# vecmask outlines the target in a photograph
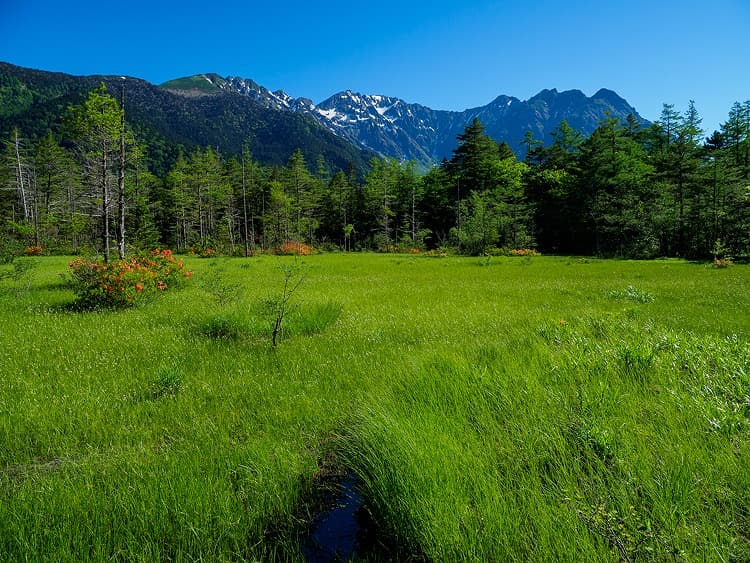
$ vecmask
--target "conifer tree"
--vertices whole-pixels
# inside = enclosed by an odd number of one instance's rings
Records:
[[[119,147],[120,138],[122,133],[121,116],[121,109],[115,99],[107,93],[106,88],[103,83],[100,87],[90,92],[86,100],[81,105],[69,107],[67,118],[67,127],[73,139],[81,149],[81,153],[86,163],[87,175],[91,184],[97,186],[101,215],[100,219],[102,247],[105,263],[110,261],[110,252],[111,182],[113,175],[113,167]]]

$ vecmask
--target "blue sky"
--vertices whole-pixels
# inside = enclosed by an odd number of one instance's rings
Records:
[[[111,74],[135,76],[157,83],[177,77],[207,72],[251,78],[269,88],[320,101],[341,90],[390,95],[437,109],[459,110],[484,105],[502,93],[526,99],[545,88],[580,89],[589,96],[602,87],[616,90],[646,118],[657,119],[665,101],[682,111],[693,98],[708,131],[719,127],[733,102],[750,99],[750,1],[744,0],[514,1],[395,1],[359,2],[335,0],[320,2],[210,2],[138,0],[99,3],[22,0],[0,0],[0,60],[23,66],[77,74]]]

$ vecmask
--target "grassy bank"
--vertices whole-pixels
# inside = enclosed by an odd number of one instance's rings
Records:
[[[279,293],[283,279],[277,258],[189,260],[195,275],[190,285],[130,311],[70,312],[73,295],[58,280],[67,260],[37,257],[30,279],[0,281],[0,559],[216,560],[301,558],[296,539],[307,515],[301,509],[324,459],[347,466],[359,475],[365,500],[387,541],[409,555],[430,560],[747,560],[750,556],[750,346],[750,270],[742,265],[722,270],[679,261],[627,262],[548,257],[475,259],[366,255],[324,255],[305,258],[303,283],[292,299],[283,342],[271,350],[268,299]]]

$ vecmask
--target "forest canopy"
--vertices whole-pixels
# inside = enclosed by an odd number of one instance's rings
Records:
[[[0,168],[0,234],[5,254],[27,247],[50,253],[105,253],[111,241],[121,252],[166,245],[179,252],[209,250],[236,255],[275,250],[293,241],[317,248],[348,250],[442,249],[475,255],[529,247],[551,253],[647,258],[669,256],[696,258],[720,255],[748,256],[750,248],[750,102],[734,104],[720,130],[707,136],[693,102],[683,114],[666,103],[658,121],[643,129],[632,115],[628,120],[605,119],[588,138],[562,121],[546,147],[529,132],[519,148],[491,139],[477,118],[466,126],[450,159],[421,174],[414,163],[374,157],[365,171],[353,165],[339,170],[320,156],[312,163],[297,149],[283,165],[261,164],[246,147],[237,155],[226,155],[209,146],[180,151],[165,174],[147,160],[149,139],[132,131],[117,99],[98,87],[81,104],[69,106],[64,127],[37,138],[26,138],[16,129],[3,141]]]

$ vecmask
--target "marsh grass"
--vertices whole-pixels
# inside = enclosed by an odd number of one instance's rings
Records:
[[[628,285],[625,290],[611,290],[607,292],[608,296],[614,299],[626,300],[644,303],[649,303],[655,300],[654,295],[647,291]]]
[[[278,282],[278,258],[189,260],[197,282],[126,311],[67,312],[74,295],[58,279],[68,260],[34,256],[35,271],[25,294],[16,298],[12,279],[0,279],[0,560],[302,560],[299,538],[311,516],[301,510],[320,476],[322,460],[334,459],[340,470],[357,474],[366,506],[396,559],[580,561],[749,560],[750,452],[750,271],[742,265],[722,270],[678,261],[630,262],[537,257],[522,267],[516,257],[493,257],[488,267],[477,267],[477,259],[341,255],[308,256],[306,280],[286,321],[285,340],[273,351],[270,345],[271,321],[262,304]],[[646,301],[608,294],[631,286],[654,297]],[[215,298],[201,280],[212,277],[211,285],[239,288]]]
[[[222,308],[192,325],[195,333],[215,340],[261,344],[265,342],[271,343],[276,316],[276,305],[263,302],[248,304],[238,303],[232,308]],[[309,336],[321,333],[338,320],[344,310],[340,303],[330,301],[321,303],[302,303],[290,308],[285,315],[284,330],[278,336],[278,342],[300,336]]]

